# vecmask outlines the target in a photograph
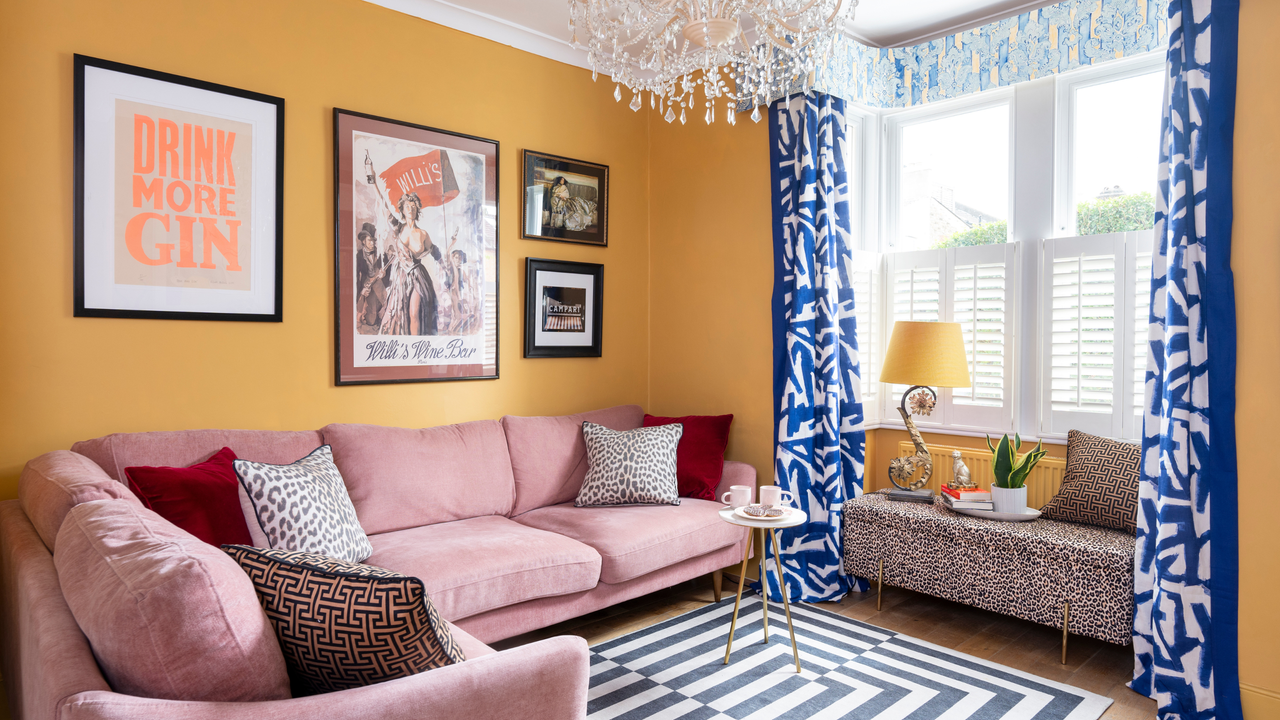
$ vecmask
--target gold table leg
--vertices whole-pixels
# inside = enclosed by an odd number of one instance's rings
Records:
[[[1069,601],[1064,601],[1063,618],[1062,644],[1061,653],[1061,664],[1066,666],[1067,662],[1068,627],[1069,625]]]
[[[801,673],[801,667],[797,644],[789,608],[788,594],[785,583],[785,576],[781,562],[778,542],[774,531],[771,527],[769,531],[774,551],[780,590],[782,594],[785,613],[789,631],[797,673]]]
[[[745,575],[747,564],[755,537],[755,533],[751,532],[749,535],[739,573],[739,583],[736,596],[726,651],[724,664],[728,664],[732,647],[732,643],[733,639],[745,581]]]
[[[879,571],[877,583],[877,613],[881,610],[883,579],[883,573],[884,561],[882,558],[879,562]]]
[[[769,641],[768,606],[768,593],[766,556],[765,529],[760,527],[760,542],[757,548],[760,550],[759,559],[759,577],[762,584],[763,616],[763,626],[764,642],[766,645]]]

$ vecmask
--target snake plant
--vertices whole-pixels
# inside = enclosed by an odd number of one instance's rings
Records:
[[[1002,488],[1016,489],[1024,487],[1026,479],[1031,470],[1046,453],[1042,448],[1042,442],[1038,442],[1035,448],[1020,458],[1016,457],[1016,450],[1020,448],[1022,443],[1019,435],[1015,433],[1015,441],[1011,443],[1006,433],[994,447],[988,434],[987,443],[993,455],[992,467],[996,486]]]

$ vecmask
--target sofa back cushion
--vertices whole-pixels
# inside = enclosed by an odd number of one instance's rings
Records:
[[[538,508],[576,500],[587,470],[587,452],[582,433],[582,422],[588,421],[612,430],[625,431],[641,427],[644,412],[639,405],[628,405],[565,416],[541,417],[504,416],[501,421],[506,437],[515,484],[515,503],[511,515],[515,516]]]
[[[88,458],[75,452],[61,450],[44,454],[28,462],[21,473],[18,491],[21,506],[47,548],[54,550],[58,533],[68,512],[78,504],[94,500],[119,499],[142,505],[128,487],[108,476],[100,466]]]
[[[250,579],[230,557],[135,503],[118,500],[101,500],[78,504],[68,514],[57,539],[54,561],[64,599],[88,641],[109,684],[117,692],[151,698],[197,701],[265,701],[291,697],[285,660]]]
[[[323,444],[319,431],[217,430],[192,430],[131,433],[117,433],[90,440],[75,443],[71,450],[94,460],[111,478],[126,483],[124,469],[133,466],[185,467],[207,460],[224,447],[229,447],[239,459],[276,464],[290,464]]]
[[[356,424],[331,424],[322,429],[325,444],[331,445],[334,461],[342,475],[362,527],[368,535],[488,515],[507,515],[513,507],[514,487],[511,462],[502,428],[497,421],[489,420],[422,429],[409,429]]]

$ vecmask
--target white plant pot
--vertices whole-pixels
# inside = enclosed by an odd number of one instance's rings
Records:
[[[1025,486],[1016,489],[1008,488],[1002,488],[992,485],[990,489],[992,494],[993,510],[999,513],[1022,513],[1027,506],[1027,490]]]

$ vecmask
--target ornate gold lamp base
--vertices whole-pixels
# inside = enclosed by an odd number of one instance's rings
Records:
[[[933,494],[925,488],[928,484],[931,477],[933,466],[931,455],[911,417],[912,414],[929,415],[936,403],[936,394],[931,388],[924,386],[911,386],[903,395],[898,410],[903,420],[916,451],[913,455],[896,458],[891,461],[889,467],[889,479],[898,490],[889,491],[888,499],[914,502],[931,503]],[[912,478],[918,470],[922,470],[920,477],[913,482]],[[911,412],[906,408],[909,399],[911,403]]]

